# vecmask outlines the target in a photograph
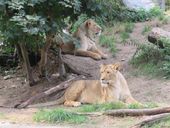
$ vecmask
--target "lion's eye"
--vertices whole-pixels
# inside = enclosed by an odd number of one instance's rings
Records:
[[[108,71],[107,73],[109,74],[111,72]]]

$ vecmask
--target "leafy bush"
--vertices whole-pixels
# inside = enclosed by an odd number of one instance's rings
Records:
[[[144,21],[154,18],[152,17],[157,17],[164,14],[163,13],[159,8],[154,8],[149,11],[147,11],[143,9],[137,10],[138,11],[134,10],[129,10],[128,8],[122,7],[120,12],[115,16],[118,20],[125,21],[130,21],[135,22],[140,21]]]
[[[142,70],[148,72],[146,73],[156,74],[154,73],[161,75],[161,74],[167,76],[165,77],[169,77],[170,75],[170,44],[170,40],[166,38],[163,38],[159,40],[163,45],[164,48],[162,49],[160,48],[156,45],[149,43],[151,44],[143,44],[139,46],[137,51],[132,60],[131,61],[132,64],[136,66],[141,68]]]
[[[163,55],[162,54],[163,51],[159,49],[156,45],[149,43],[151,44],[144,43],[146,44],[140,44],[142,45],[138,46],[137,52],[135,54],[132,62],[137,65],[142,63],[146,63],[150,61],[157,63],[157,62],[161,60]]]
[[[101,35],[99,41],[100,45],[105,47],[109,48],[113,55],[115,55],[116,49],[114,36],[111,36]]]
[[[169,78],[170,76],[170,61],[169,63],[168,61],[164,63],[162,69],[161,67],[162,71],[164,71],[166,76]]]

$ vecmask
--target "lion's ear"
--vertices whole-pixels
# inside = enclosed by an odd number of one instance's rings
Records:
[[[121,66],[122,67],[120,63],[114,63],[116,64],[112,64],[112,68],[115,70],[119,70],[117,71],[121,70]]]
[[[106,65],[105,64],[101,64],[100,67],[101,68],[105,67]]]
[[[88,27],[92,24],[91,23],[88,19],[86,22],[86,27]]]

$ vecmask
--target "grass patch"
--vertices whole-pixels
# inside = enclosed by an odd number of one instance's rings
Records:
[[[127,39],[131,38],[130,37],[130,33],[132,33],[134,28],[134,23],[128,22],[123,24],[124,26],[124,31],[120,33],[121,41],[121,42],[125,43]]]
[[[96,112],[109,110],[118,109],[137,109],[148,108],[152,108],[157,107],[159,106],[155,103],[146,103],[142,105],[140,104],[135,103],[133,104],[126,104],[122,102],[114,102],[116,103],[111,103],[99,104],[89,105],[85,105],[79,106],[81,107],[76,110],[79,112]]]
[[[110,36],[106,35],[101,35],[99,41],[99,42],[101,46],[109,48],[113,55],[115,55],[116,52],[115,39],[113,35],[112,36],[108,35]]]
[[[121,42],[125,43],[127,39],[129,39],[130,36],[128,32],[124,32],[120,33]]]
[[[34,116],[34,120],[37,122],[41,122],[56,123],[71,123],[78,124],[86,122],[88,118],[85,116],[81,115],[77,115],[72,112],[67,111],[63,109],[56,109],[52,110],[41,110],[37,112]]]
[[[144,35],[149,32],[151,31],[151,26],[145,25],[142,32],[142,35]]]
[[[114,109],[119,109],[126,108],[126,105],[122,102],[117,102],[113,103],[109,103],[101,104],[87,105],[83,105],[79,108],[78,109],[77,111],[82,112],[91,112],[104,111]]]
[[[69,110],[63,109],[42,109],[35,113],[34,118],[33,116],[34,121],[39,122],[56,123],[68,123],[77,124],[86,123],[84,122],[88,121],[88,117],[84,115],[79,115],[75,113],[77,112],[85,112],[83,113],[90,112],[103,112],[108,110],[119,109],[127,109],[125,108],[132,109],[150,108],[158,107],[158,105],[154,103],[146,103],[142,105],[138,104],[130,104],[128,105],[122,102],[114,102],[114,103],[96,104],[87,105],[83,105],[77,108]],[[1,114],[0,112],[0,116],[1,118]]]
[[[125,23],[124,28],[125,26],[125,32],[130,33],[132,33],[135,26],[134,23],[130,22],[126,22],[128,23]]]
[[[161,77],[168,78],[170,75],[170,69],[169,71],[170,64],[169,62],[170,58],[169,41],[164,41],[165,48],[163,49],[158,48],[156,45],[149,43],[151,44],[143,43],[140,47],[139,45],[138,50],[135,54],[130,62],[137,70],[134,70],[134,74],[136,72],[137,75],[148,75],[154,77]]]

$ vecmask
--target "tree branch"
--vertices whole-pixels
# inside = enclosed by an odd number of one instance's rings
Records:
[[[76,79],[76,77],[74,77],[70,79],[54,87],[49,89],[49,90],[42,92],[30,98],[24,102],[20,104],[15,106],[17,108],[22,109],[20,108],[25,108],[36,100],[43,98],[55,92],[59,92],[60,91],[67,88],[68,87],[70,82]]]

